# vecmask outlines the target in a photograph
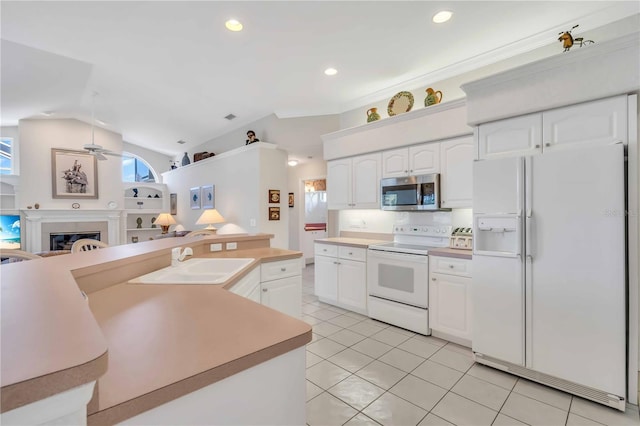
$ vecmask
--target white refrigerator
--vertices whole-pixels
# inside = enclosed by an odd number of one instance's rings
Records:
[[[477,361],[619,409],[624,410],[626,370],[625,309],[626,301],[624,149],[622,143],[600,147],[494,160],[474,162],[473,183],[474,242],[472,291],[474,316],[473,349]]]

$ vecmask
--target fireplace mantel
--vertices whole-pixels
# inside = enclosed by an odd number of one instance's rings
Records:
[[[123,214],[122,210],[79,210],[57,209],[41,209],[35,210],[31,209],[25,210],[20,210],[25,218],[24,240],[26,244],[25,250],[32,252],[46,251],[50,247],[43,247],[42,242],[42,224],[74,222],[72,223],[91,222],[107,222],[107,240],[109,245],[120,245],[120,226]]]

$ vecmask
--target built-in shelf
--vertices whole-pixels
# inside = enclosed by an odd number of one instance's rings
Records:
[[[161,234],[161,227],[150,228],[151,219],[164,212],[168,212],[168,190],[166,184],[154,183],[125,183],[124,194],[125,231],[124,240],[129,243],[132,242],[132,237],[137,236],[138,233],[149,235],[151,230]],[[142,228],[137,228],[137,219],[142,218]],[[134,189],[138,191],[138,196],[134,197]],[[143,203],[140,205],[136,204],[139,202]]]

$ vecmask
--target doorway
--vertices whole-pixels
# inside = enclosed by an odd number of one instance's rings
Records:
[[[327,216],[328,212],[327,207],[326,179],[308,179],[303,181],[304,193],[304,216],[301,222],[303,228],[300,234],[300,246],[306,264],[314,263],[314,242],[316,239],[327,238]]]

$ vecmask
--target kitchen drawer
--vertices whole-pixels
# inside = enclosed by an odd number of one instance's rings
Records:
[[[315,255],[320,255],[333,257],[337,257],[338,253],[338,246],[334,244],[326,244],[316,243],[315,246]]]
[[[467,277],[471,277],[471,260],[451,258],[447,257],[429,256],[430,260],[430,272],[462,276]]]
[[[360,261],[366,261],[366,253],[367,253],[365,248],[361,248],[348,246],[338,246],[338,257],[342,259],[346,259]]]
[[[275,262],[262,263],[261,268],[261,282],[264,282],[287,277],[295,276],[301,274],[301,262],[299,258],[286,260]]]

